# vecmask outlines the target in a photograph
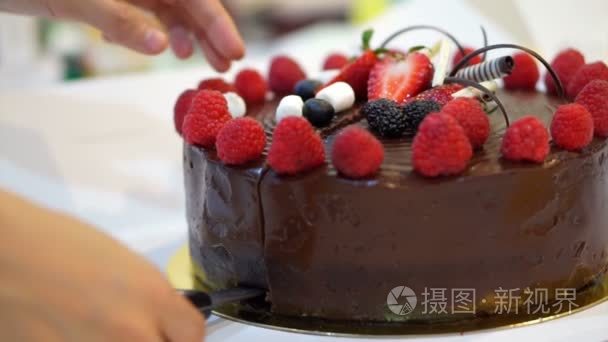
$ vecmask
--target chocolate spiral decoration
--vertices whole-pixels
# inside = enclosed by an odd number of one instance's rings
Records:
[[[484,27],[482,26],[480,26],[481,32],[482,30],[483,42],[483,47],[487,47],[488,45],[488,40],[487,33]],[[485,62],[487,58],[487,51],[483,54],[482,58],[482,62]],[[462,57],[464,57],[463,55]]]
[[[455,66],[453,68],[449,75],[449,76],[453,77],[464,67],[468,64],[471,59],[480,54],[491,50],[507,48],[520,50],[526,52],[531,55],[543,64],[548,71],[553,80],[558,91],[559,96],[566,101],[565,92],[561,81],[554,70],[548,62],[541,56],[536,52],[528,48],[514,44],[494,44],[496,45],[491,45],[478,49],[463,57],[463,59]]]
[[[410,31],[419,30],[423,29],[432,30],[440,33],[444,35],[450,39],[458,48],[463,56],[465,55],[465,51],[460,43],[453,35],[446,31],[440,28],[434,26],[428,25],[413,25],[415,26],[410,26],[402,29],[394,33],[384,40],[384,42],[380,45],[380,49],[385,49],[388,44],[394,39],[402,34],[406,33]]]
[[[499,58],[495,59],[464,68],[460,70],[456,73],[456,77],[472,80],[478,82],[491,81],[505,76],[510,74],[514,65],[513,57],[509,56]]]
[[[477,89],[484,93],[484,95],[488,97],[494,101],[497,105],[501,111],[505,120],[506,126],[509,127],[510,125],[510,121],[508,115],[504,106],[497,96],[491,91],[485,87],[474,81],[457,77],[450,76],[445,78],[445,83],[456,83],[461,84],[465,86],[472,87]]]

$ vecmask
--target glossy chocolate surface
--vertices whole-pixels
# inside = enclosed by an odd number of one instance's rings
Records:
[[[384,141],[386,158],[380,173],[372,179],[355,181],[342,178],[330,164],[296,177],[280,177],[266,167],[263,159],[239,168],[224,166],[212,152],[184,145],[184,162],[191,255],[211,287],[227,287],[237,284],[266,288],[273,312],[288,315],[303,315],[342,320],[387,320],[390,315],[386,305],[387,293],[396,286],[406,285],[419,294],[426,288],[475,288],[479,313],[491,314],[494,307],[484,307],[482,299],[493,296],[496,289],[543,287],[550,289],[565,287],[582,288],[595,277],[605,272],[608,264],[608,147],[605,141],[596,140],[582,152],[575,153],[554,149],[543,165],[507,162],[501,159],[499,150],[505,124],[498,111],[490,116],[494,132],[482,151],[477,151],[468,169],[461,176],[427,179],[413,173],[410,161],[410,138]],[[519,93],[499,91],[498,95],[504,103],[513,121],[524,115],[533,114],[549,125],[552,109],[560,101],[540,93]],[[336,130],[351,123],[366,125],[354,109],[337,117],[330,128],[321,131],[329,148]],[[249,114],[266,123],[270,135],[275,104],[269,103]]]

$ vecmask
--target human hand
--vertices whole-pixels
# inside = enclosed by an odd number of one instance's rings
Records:
[[[193,38],[199,42],[210,64],[219,71],[226,71],[230,66],[231,61],[242,58],[244,51],[243,42],[232,20],[219,0],[0,0],[0,10],[23,14],[80,21],[87,23],[101,30],[106,39],[146,54],[157,54],[165,50],[169,44],[179,58],[188,58],[193,52]]]
[[[132,253],[117,242],[75,219],[37,207],[0,190],[0,341],[202,341],[204,333],[204,318],[173,289],[156,269],[142,258]]]

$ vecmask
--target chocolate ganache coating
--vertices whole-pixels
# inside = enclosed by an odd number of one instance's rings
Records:
[[[267,167],[264,159],[239,167],[224,166],[213,152],[185,144],[184,150],[186,193],[191,255],[194,262],[203,272],[206,284],[216,289],[240,284],[267,288],[272,311],[278,314],[315,316],[327,319],[384,321],[392,318],[386,304],[389,290],[404,285],[421,295],[426,288],[475,289],[478,312],[492,314],[494,308],[483,304],[499,289],[548,288],[581,288],[606,271],[608,264],[608,147],[605,141],[596,139],[580,154],[554,148],[544,164],[511,163],[500,158],[500,145],[506,124],[499,113],[490,114],[493,133],[483,150],[477,151],[467,170],[460,176],[429,179],[414,173],[411,164],[411,138],[384,140],[385,160],[379,174],[371,179],[354,181],[341,177],[330,164],[294,177],[280,177]],[[524,115],[535,115],[549,126],[554,106],[560,103],[558,99],[536,92],[509,92],[500,90],[498,94],[513,121]],[[357,108],[335,118],[331,127],[322,131],[328,152],[337,129],[350,123],[366,126],[365,120],[359,120]],[[266,123],[270,139],[271,121],[276,103],[268,103],[248,114]]]

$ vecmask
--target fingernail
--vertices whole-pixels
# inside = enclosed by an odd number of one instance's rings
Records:
[[[166,37],[164,33],[156,29],[148,29],[145,35],[144,42],[146,49],[150,52],[159,52],[163,50],[166,44]]]
[[[186,58],[190,56],[193,52],[193,45],[190,36],[189,32],[181,26],[177,26],[170,29],[169,33],[171,45],[176,55],[180,58]]]

